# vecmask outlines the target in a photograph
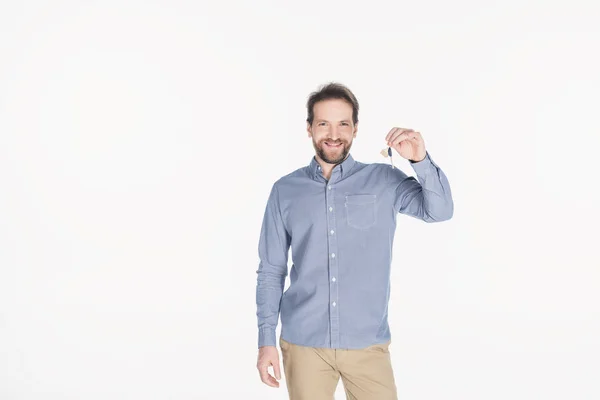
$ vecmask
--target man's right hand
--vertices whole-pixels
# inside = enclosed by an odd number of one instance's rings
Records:
[[[277,381],[281,379],[279,356],[276,346],[261,346],[259,350],[257,366],[262,382],[272,387],[279,387],[279,382]],[[276,379],[271,375],[270,375],[268,370],[269,366],[272,366]]]

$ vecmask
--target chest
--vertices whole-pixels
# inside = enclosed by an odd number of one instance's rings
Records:
[[[387,209],[392,207],[388,192],[382,186],[365,183],[351,185],[333,184],[330,190],[327,184],[315,185],[296,192],[283,201],[282,214],[287,228],[292,235],[304,235],[315,231],[319,233],[333,229],[352,230],[370,230],[382,226]]]

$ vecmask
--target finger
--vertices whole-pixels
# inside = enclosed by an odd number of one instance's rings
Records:
[[[420,140],[422,139],[422,135],[418,131],[415,131],[411,132],[410,136],[412,140]]]
[[[268,370],[268,366],[264,365],[261,365],[258,367],[259,371],[260,377],[263,383],[268,384],[268,376],[269,378]]]
[[[413,140],[418,137],[417,136],[418,133],[415,131],[411,129],[408,129],[410,130],[405,131],[407,139],[409,140]]]
[[[268,378],[270,385],[270,386],[275,387],[279,387],[279,382],[272,376],[274,375],[268,374]],[[272,361],[271,364],[273,366],[273,370],[275,365]]]
[[[388,143],[392,143],[394,142],[402,135],[412,131],[411,129],[403,128],[397,128],[397,130],[393,133],[392,134],[388,140]]]
[[[395,127],[391,129],[386,136],[385,140],[387,141],[385,142],[389,142],[389,140],[395,131],[399,129]]]
[[[277,359],[272,365],[273,365],[273,369],[275,374],[275,376],[277,380],[281,380],[280,364],[279,363]]]
[[[271,387],[278,387],[278,383],[279,384],[272,376],[267,373],[268,374],[261,374],[261,381],[265,384]]]
[[[268,380],[267,384],[272,387],[279,387],[279,383],[273,376],[269,374],[268,376]]]
[[[259,369],[260,375],[262,382],[272,387],[278,387],[280,383],[276,381],[268,372],[268,365],[262,365]]]
[[[396,128],[392,128],[386,137],[386,141],[389,142],[394,135],[401,133],[404,131],[411,130],[407,128],[403,128],[395,127]]]
[[[424,141],[422,135],[419,133],[421,132],[415,132],[411,134],[411,141],[417,145],[420,146],[424,146]]]
[[[388,145],[396,145],[405,140],[409,139],[411,134],[412,130],[400,130],[394,134],[390,139],[388,143],[390,144]]]

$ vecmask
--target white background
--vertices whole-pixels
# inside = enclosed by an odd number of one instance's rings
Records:
[[[600,399],[600,259],[598,252],[598,122],[600,79],[598,12],[593,2],[368,2],[297,2],[93,1],[3,2],[0,9],[0,399],[285,399],[285,379],[278,390],[262,385],[256,370],[257,342],[255,298],[258,234],[270,187],[276,179],[308,163],[314,152],[305,130],[306,97],[321,84],[334,80],[348,85],[361,102],[359,130],[351,153],[362,162],[388,162],[380,154],[386,133],[395,125],[421,131],[431,156],[447,174],[453,191],[456,213],[451,221],[430,225],[409,217],[399,217],[394,253],[390,315],[393,363],[400,399]],[[414,175],[407,161],[395,158],[401,169]],[[344,399],[341,381],[335,398]]]

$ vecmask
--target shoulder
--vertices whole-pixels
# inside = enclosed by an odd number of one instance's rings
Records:
[[[353,173],[359,172],[366,173],[370,173],[385,174],[386,170],[386,166],[389,167],[389,164],[379,163],[380,162],[374,163],[367,163],[359,161],[355,161],[353,168]]]
[[[366,172],[373,174],[378,178],[388,184],[397,185],[409,177],[408,175],[396,166],[392,167],[391,163],[385,163],[377,162],[379,163],[363,164]]]
[[[316,183],[309,177],[310,171],[308,165],[297,169],[281,177],[274,182],[271,190],[283,199],[296,196],[298,192],[303,190],[308,185]]]
[[[280,187],[296,183],[299,179],[303,179],[308,177],[309,169],[306,165],[293,171],[281,177],[274,182],[274,186]]]
[[[384,181],[388,183],[393,183],[397,184],[399,183],[408,177],[404,172],[396,167],[392,167],[390,163],[383,163],[379,162],[373,163],[367,163],[357,162],[357,172],[365,173],[373,176],[369,178],[376,178],[379,180]]]

